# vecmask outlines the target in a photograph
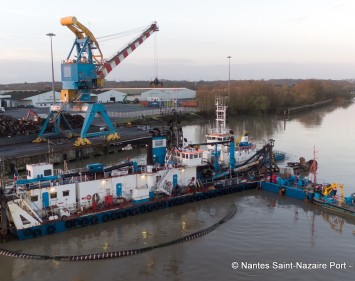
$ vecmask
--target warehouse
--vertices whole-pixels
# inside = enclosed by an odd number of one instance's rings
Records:
[[[38,91],[38,93],[23,98],[22,102],[19,101],[20,104],[26,105],[30,104],[36,107],[50,107],[53,103],[53,93],[52,91],[42,92]],[[60,92],[55,91],[55,102],[56,104],[61,102],[61,97]]]
[[[97,95],[99,103],[113,103],[118,102],[122,103],[138,101],[162,101],[185,100],[190,100],[196,98],[196,92],[192,90],[184,88],[114,88],[110,89],[106,89],[94,90],[93,93]]]
[[[19,90],[17,91],[5,91],[0,94],[0,99],[2,105],[8,108],[15,107],[24,107],[28,106],[43,107],[49,107],[53,102],[53,92],[49,91],[45,92],[46,91],[28,90]],[[56,91],[56,102],[60,102],[60,93]]]
[[[186,88],[157,88],[153,89],[150,89],[146,91],[142,92],[141,96],[140,101],[164,101],[183,100],[188,100],[195,99],[196,97],[196,91],[191,90]]]
[[[116,89],[110,89],[106,90],[102,89],[104,90],[94,90],[93,93],[97,95],[97,102],[100,103],[116,103],[116,102],[120,103],[124,103],[127,99],[127,94],[120,91]]]
[[[142,102],[153,101],[177,101],[192,100],[196,98],[196,91],[184,88],[110,88],[106,89],[97,89],[92,91],[92,100],[97,100],[98,103],[130,103],[144,101]],[[4,91],[0,92],[0,101],[2,106],[7,107],[23,107],[27,106],[42,107],[50,107],[53,103],[53,91],[47,91],[27,90],[19,91],[13,91]],[[60,96],[60,92],[55,91],[55,98],[56,104],[61,103]]]

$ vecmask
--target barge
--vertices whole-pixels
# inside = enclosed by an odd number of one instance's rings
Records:
[[[260,173],[262,163],[273,147],[269,142],[259,154],[258,166],[244,168],[236,168],[233,159],[233,151],[234,141],[230,141],[231,151],[231,160],[228,166],[218,165],[218,169],[203,158],[203,150],[192,147],[176,147],[171,149],[166,147],[166,135],[154,135],[149,146],[146,165],[140,165],[136,162],[132,161],[122,163],[112,166],[105,166],[99,163],[89,165],[84,169],[66,171],[53,169],[53,164],[47,163],[27,164],[26,169],[26,179],[16,179],[13,185],[5,189],[2,199],[2,211],[6,210],[7,226],[9,231],[21,240],[49,235],[69,230],[145,213],[241,191],[255,189],[258,184],[259,176],[264,176]],[[252,167],[256,173],[250,173]]]

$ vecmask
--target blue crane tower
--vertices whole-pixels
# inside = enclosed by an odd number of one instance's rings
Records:
[[[153,22],[149,27],[145,28],[142,34],[131,42],[124,48],[116,53],[111,58],[104,60],[99,44],[91,31],[78,21],[76,17],[70,16],[61,19],[61,24],[68,27],[75,35],[75,40],[69,53],[65,61],[62,62],[61,67],[62,86],[61,95],[61,105],[52,105],[50,112],[41,129],[38,138],[33,142],[41,142],[46,140],[46,137],[60,135],[64,133],[68,136],[73,136],[75,133],[70,123],[65,116],[66,112],[73,111],[86,112],[84,121],[79,138],[75,141],[74,146],[81,146],[91,144],[88,138],[100,136],[106,136],[106,140],[110,141],[120,139],[107,113],[105,106],[96,102],[90,93],[94,89],[102,87],[105,77],[121,62],[153,33],[159,30],[156,22]],[[88,132],[89,129],[96,115],[101,116],[106,125],[107,131]],[[53,132],[46,132],[49,124],[53,124]],[[63,131],[63,123],[67,129]]]

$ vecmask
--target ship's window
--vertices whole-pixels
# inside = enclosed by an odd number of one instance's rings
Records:
[[[193,154],[190,154],[190,159],[193,159]]]
[[[185,158],[185,153],[182,153],[182,158]]]
[[[194,154],[194,158],[198,158],[198,154]]]
[[[31,176],[31,171],[29,170],[27,170],[27,174],[30,178]]]
[[[202,153],[199,153],[199,158],[202,158]]]
[[[52,192],[54,193],[50,193],[50,198],[52,199],[56,199],[57,197],[57,192]]]
[[[67,78],[70,77],[71,77],[71,67],[69,66],[63,66],[63,76]]]
[[[37,202],[38,200],[38,195],[33,195],[35,196],[31,196],[31,201],[33,202]]]
[[[177,157],[180,157],[180,152],[177,152]]]
[[[63,197],[69,196],[69,190],[65,190],[67,191],[63,191]]]
[[[51,176],[52,174],[52,173],[51,169],[46,169],[48,170],[44,170],[44,176]]]
[[[163,140],[155,140],[155,147],[159,147],[163,146]]]

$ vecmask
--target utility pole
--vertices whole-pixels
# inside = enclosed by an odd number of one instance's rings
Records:
[[[45,34],[50,37],[51,47],[51,59],[52,75],[52,84],[53,100],[53,105],[54,105],[56,101],[55,96],[54,78],[54,74],[53,59],[53,54],[52,41],[52,37],[57,35],[53,34],[55,33],[47,33],[49,34]]]
[[[228,102],[230,102],[230,89],[231,91],[230,86],[230,62],[231,56],[226,57],[228,58],[229,62],[229,66],[228,79]]]
[[[1,221],[0,230],[0,234],[1,238],[5,237],[7,233],[7,220],[6,207],[6,203],[5,198],[6,200],[5,193],[5,173],[4,164],[5,164],[2,158],[0,158],[0,209]]]

